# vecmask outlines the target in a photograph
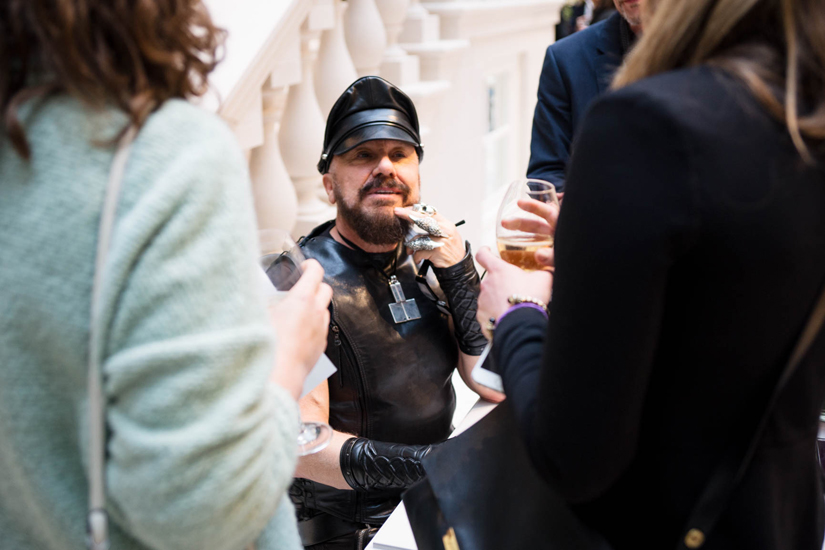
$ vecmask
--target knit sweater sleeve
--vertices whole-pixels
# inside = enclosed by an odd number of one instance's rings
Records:
[[[256,275],[256,246],[250,188],[245,162],[232,135],[223,124],[187,106],[161,110],[140,133],[130,158],[107,271],[109,278],[105,288],[107,322],[104,372],[106,377],[108,442],[107,477],[110,510],[117,524],[146,545],[159,549],[243,548],[255,540],[278,510],[278,518],[292,515],[277,507],[290,507],[284,496],[294,470],[298,407],[286,391],[267,382],[274,361],[273,338]]]

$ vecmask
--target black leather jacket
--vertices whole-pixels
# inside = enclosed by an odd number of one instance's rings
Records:
[[[457,343],[450,329],[449,320],[420,290],[415,280],[416,270],[412,259],[401,246],[397,251],[383,254],[371,254],[349,248],[335,241],[329,233],[335,222],[327,222],[316,229],[300,242],[305,255],[319,261],[325,270],[325,281],[333,287],[330,328],[326,353],[339,370],[329,380],[330,409],[329,422],[335,430],[380,441],[409,444],[428,444],[445,440],[450,433],[456,398],[450,378],[458,362]],[[297,479],[289,491],[301,519],[311,518],[321,511],[349,521],[373,524],[381,524],[400,501],[401,490],[361,492],[335,489],[309,480]],[[394,324],[388,305],[394,302],[387,280],[394,273],[400,282],[407,299],[414,298],[423,318],[400,324]]]

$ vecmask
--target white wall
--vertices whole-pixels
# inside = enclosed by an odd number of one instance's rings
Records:
[[[539,78],[546,48],[552,41],[561,1],[530,2],[482,0],[477,2],[426,3],[429,9],[446,13],[446,5],[489,4],[497,8],[503,5],[529,5],[521,16],[511,18],[508,25],[497,24],[510,10],[487,8],[463,19],[442,16],[442,29],[454,33],[450,38],[467,38],[471,46],[461,52],[456,71],[451,80],[452,88],[439,104],[435,118],[439,126],[425,143],[426,155],[422,168],[422,194],[425,200],[436,205],[450,218],[468,220],[461,232],[475,247],[494,244],[494,220],[501,194],[509,181],[525,175],[529,156],[530,134]],[[490,155],[495,151],[496,136],[489,136],[488,79],[496,77],[506,83],[504,90],[504,107],[507,126],[501,139],[508,144],[503,159],[491,159]],[[490,176],[490,165],[497,165],[500,176]],[[490,189],[490,183],[498,189]]]

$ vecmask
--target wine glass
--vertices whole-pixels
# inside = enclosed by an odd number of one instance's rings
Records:
[[[306,259],[300,249],[287,232],[279,229],[267,229],[259,232],[259,241],[261,253],[260,264],[276,291],[271,293],[269,303],[270,307],[280,301],[298,280],[302,274],[301,263]],[[330,443],[333,433],[332,429],[328,424],[320,422],[300,422],[298,438],[298,457],[316,453],[322,450]],[[322,360],[313,370],[320,366]],[[313,377],[311,372],[308,377]]]
[[[820,414],[819,421],[819,425],[817,441],[817,445],[818,455],[820,467],[825,474],[825,409],[823,409]]]
[[[540,249],[553,246],[553,237],[546,221],[542,217],[522,209],[517,202],[528,199],[547,204],[554,204],[558,209],[559,203],[554,184],[542,180],[522,178],[514,181],[510,184],[498,212],[496,223],[496,234],[498,249],[502,259],[526,271],[535,271],[547,268],[535,260],[535,252]]]

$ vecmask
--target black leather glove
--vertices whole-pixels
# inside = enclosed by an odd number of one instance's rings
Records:
[[[461,351],[468,355],[477,356],[481,354],[487,343],[476,317],[478,307],[477,303],[480,292],[480,279],[474,264],[469,242],[466,243],[467,252],[463,260],[452,266],[445,268],[440,268],[433,266],[433,271],[446,297],[452,313],[456,336]]]
[[[354,437],[347,440],[342,447],[339,457],[339,462],[344,478],[351,487],[357,491],[405,489],[425,476],[420,460],[432,449],[433,445],[409,445],[381,442],[359,437]]]

